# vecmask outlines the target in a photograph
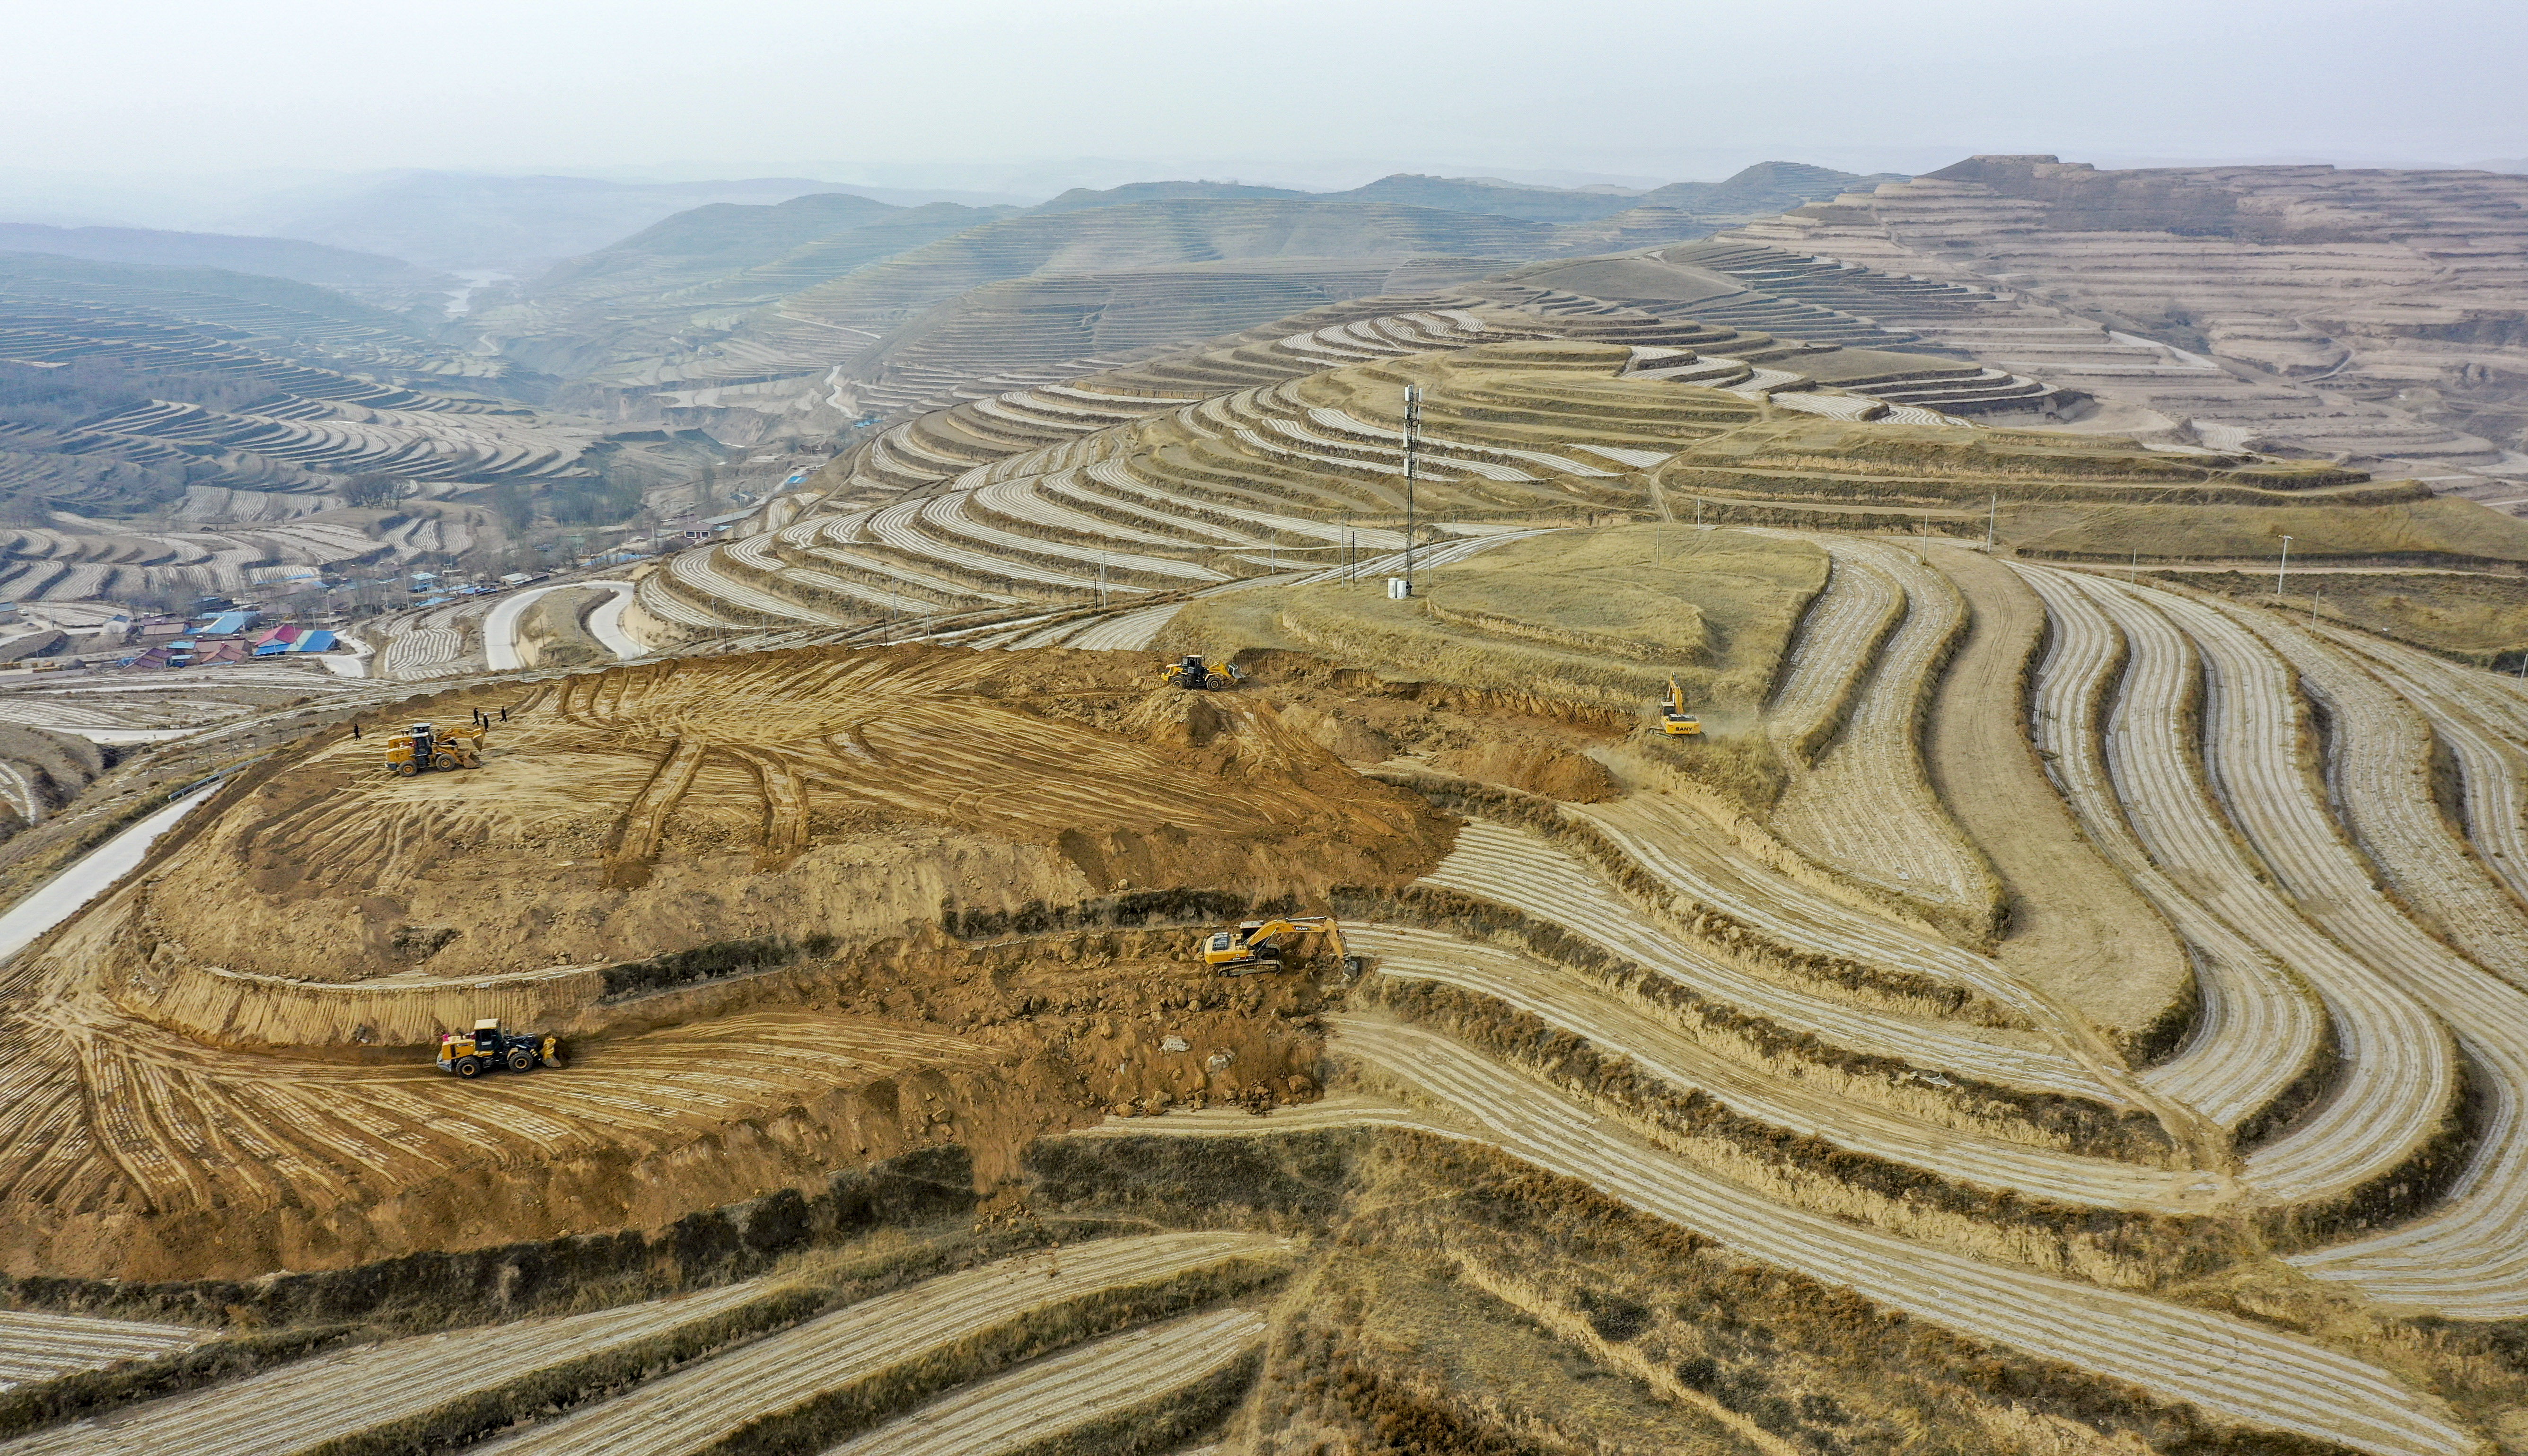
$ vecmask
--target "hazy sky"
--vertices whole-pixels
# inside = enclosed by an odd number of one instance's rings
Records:
[[[133,0],[73,5],[12,4],[0,52],[0,170],[121,174],[432,168],[703,176],[800,174],[839,181],[989,187],[1029,177],[1204,175],[1339,186],[1395,169],[1583,173],[1651,180],[1711,178],[1765,156],[1920,171],[1975,151],[2057,151],[2068,160],[2291,159],[2451,164],[2528,156],[2528,0],[2362,3],[2358,0],[1725,0],[1208,4],[1197,0],[1107,0],[1091,5],[951,0],[880,5],[781,0],[435,0],[425,5],[344,5],[342,0]]]

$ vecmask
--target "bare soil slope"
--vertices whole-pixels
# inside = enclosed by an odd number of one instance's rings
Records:
[[[1336,883],[1400,883],[1437,858],[1444,831],[1418,803],[1361,780],[1256,702],[1148,695],[1145,660],[1091,652],[1006,654],[909,646],[874,651],[815,650],[619,668],[543,686],[495,726],[483,768],[396,779],[383,766],[378,741],[342,738],[280,759],[200,827],[161,869],[140,921],[151,944],[181,942],[183,960],[299,979],[349,982],[418,970],[445,977],[650,957],[753,934],[827,935],[849,942],[934,922],[943,904],[999,911],[1117,891],[1228,886],[1254,894],[1312,893]],[[461,721],[475,704],[450,698],[412,704],[412,716]]]

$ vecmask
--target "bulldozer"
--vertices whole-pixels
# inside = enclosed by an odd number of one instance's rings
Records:
[[[1686,709],[1684,694],[1677,680],[1672,677],[1665,697],[1660,701],[1660,732],[1670,736],[1701,736],[1703,731],[1699,717]]]
[[[461,767],[479,767],[487,729],[479,723],[440,730],[429,722],[415,722],[406,731],[391,734],[387,743],[386,762],[391,771],[400,776],[409,776],[426,769],[451,770]]]
[[[1235,686],[1241,676],[1231,664],[1208,665],[1203,654],[1185,654],[1180,661],[1165,665],[1159,681],[1162,687],[1171,686],[1186,690],[1225,691]]]
[[[1234,930],[1214,931],[1200,944],[1204,963],[1225,975],[1239,975],[1281,968],[1287,947],[1310,933],[1323,933],[1331,950],[1341,960],[1347,977],[1358,975],[1365,966],[1365,959],[1348,954],[1338,922],[1330,915],[1246,920]]]
[[[435,1065],[462,1078],[473,1078],[492,1068],[502,1067],[523,1073],[541,1066],[555,1067],[562,1066],[557,1039],[551,1035],[505,1032],[499,1017],[478,1018],[471,1032],[444,1033]]]

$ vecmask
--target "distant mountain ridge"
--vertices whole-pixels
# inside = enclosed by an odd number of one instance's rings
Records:
[[[315,189],[264,200],[254,223],[256,231],[408,259],[424,266],[451,270],[498,269],[526,275],[615,243],[680,212],[714,203],[773,204],[803,195],[850,190],[814,180],[787,178],[658,183],[631,183],[573,177],[503,177],[407,171],[355,187]]]
[[[735,271],[769,259],[809,242],[905,211],[897,206],[846,193],[818,192],[767,205],[716,202],[679,212],[612,244],[559,265],[538,283],[539,289],[564,286],[634,264],[673,263],[691,271],[713,273]]]
[[[1675,209],[1685,213],[1741,217],[1776,212],[1853,190],[1868,191],[1881,182],[1907,181],[1903,174],[1857,175],[1806,164],[1772,161],[1753,165],[1720,182],[1678,182],[1641,192],[1604,184],[1569,189],[1490,179],[1398,173],[1345,191],[1314,192],[1216,182],[1149,182],[1099,190],[1074,188],[1030,211],[1054,213],[1157,200],[1296,198],[1389,203],[1560,224],[1589,223],[1644,207]]]
[[[26,223],[0,223],[0,251],[34,253],[88,262],[173,268],[209,268],[359,291],[430,289],[448,282],[445,277],[397,258],[290,238],[108,227],[67,228]]]

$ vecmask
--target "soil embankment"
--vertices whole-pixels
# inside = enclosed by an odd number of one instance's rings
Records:
[[[313,740],[255,764],[159,845],[135,881],[88,909],[13,971],[20,995],[0,1016],[0,1050],[20,1072],[0,1096],[0,1260],[9,1270],[103,1277],[237,1276],[673,1222],[684,1216],[946,1141],[967,1147],[985,1189],[1015,1174],[1020,1150],[1038,1135],[1109,1115],[1226,1100],[1261,1106],[1314,1097],[1319,1048],[1312,974],[1221,979],[1193,952],[1203,927],[1260,905],[1319,909],[1335,887],[1402,887],[1446,855],[1450,821],[1417,798],[1359,776],[1256,695],[1151,692],[1140,660],[1088,652],[989,653],[910,647],[677,661],[544,683],[506,703],[443,694],[395,715],[456,721],[488,708],[492,739],[483,768],[395,777],[371,737]],[[434,1070],[418,1042],[491,1013],[567,1038],[568,1066],[463,1083]]]

